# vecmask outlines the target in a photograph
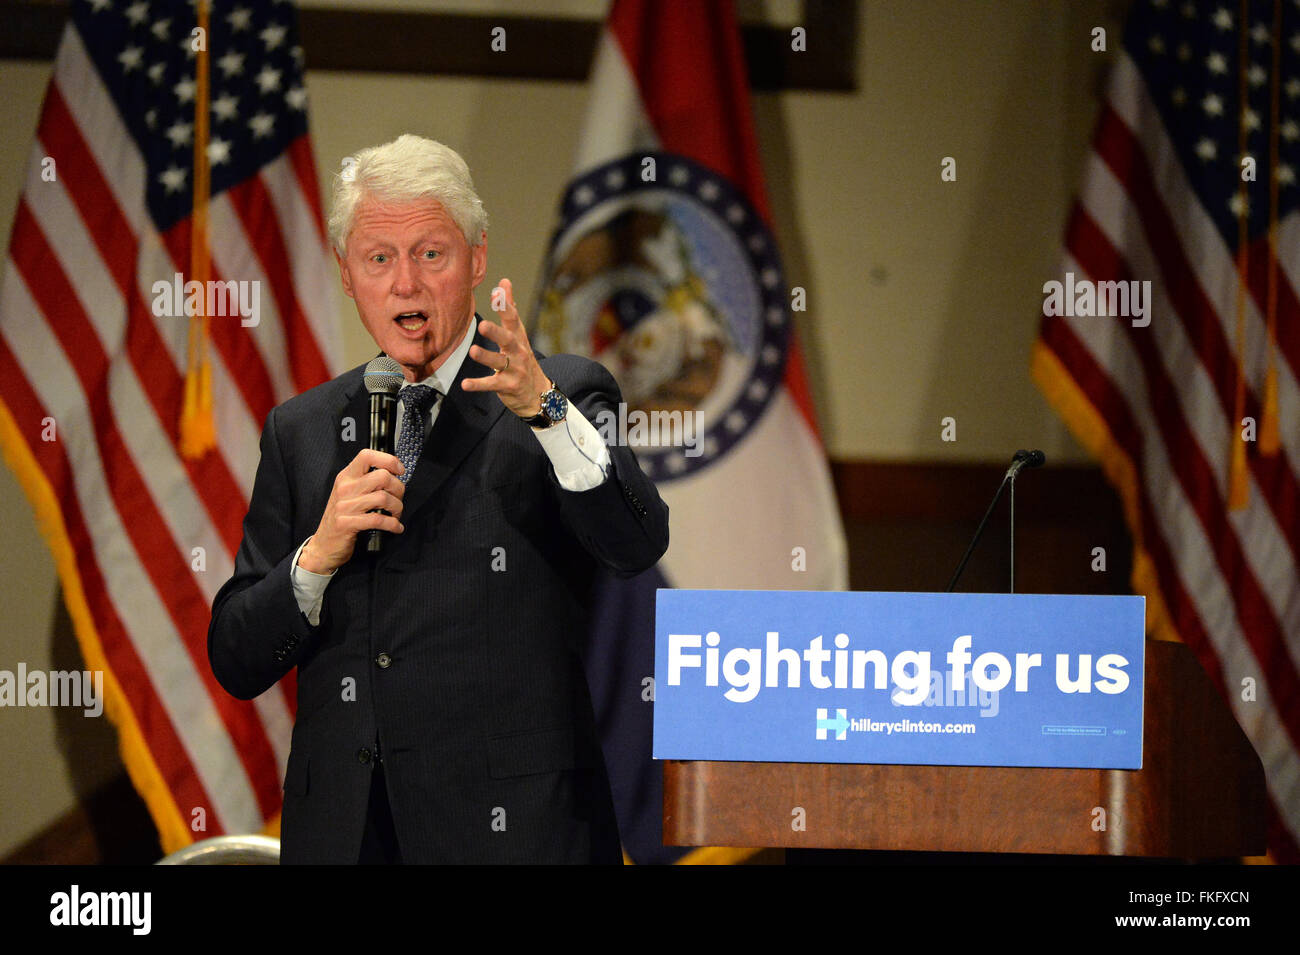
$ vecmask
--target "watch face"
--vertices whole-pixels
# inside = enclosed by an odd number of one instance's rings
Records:
[[[567,398],[555,388],[542,395],[542,411],[551,421],[556,422],[563,419],[567,412]]]

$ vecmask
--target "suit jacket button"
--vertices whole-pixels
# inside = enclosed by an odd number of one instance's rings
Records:
[[[386,669],[390,666],[392,661],[390,656],[385,652],[380,652],[374,660],[378,667]]]
[[[363,747],[357,753],[358,761],[362,764],[369,764],[372,757],[371,751],[367,748]]]

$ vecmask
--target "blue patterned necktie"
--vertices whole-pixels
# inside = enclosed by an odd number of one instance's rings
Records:
[[[424,445],[426,415],[440,393],[435,389],[426,385],[408,385],[400,390],[399,398],[404,406],[401,433],[397,443],[396,454],[406,469],[399,479],[406,483],[410,482]]]

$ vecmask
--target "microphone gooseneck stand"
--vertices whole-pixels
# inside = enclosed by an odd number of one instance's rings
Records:
[[[1021,469],[1041,467],[1045,462],[1045,454],[1039,450],[1029,451],[1019,449],[1014,456],[1011,464],[999,485],[945,591],[952,592],[1006,487],[1010,484],[1010,594],[1015,592],[1014,574],[1015,568],[1014,531],[1015,512],[1014,508],[1015,494],[1015,480]]]

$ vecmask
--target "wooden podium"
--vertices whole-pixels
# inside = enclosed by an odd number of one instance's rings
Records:
[[[1143,769],[1124,770],[682,761],[664,762],[664,841],[665,845],[816,848],[1214,858],[1264,854],[1266,834],[1266,795],[1261,761],[1190,651],[1183,644],[1147,641]],[[803,808],[804,829],[795,829],[796,807]]]

